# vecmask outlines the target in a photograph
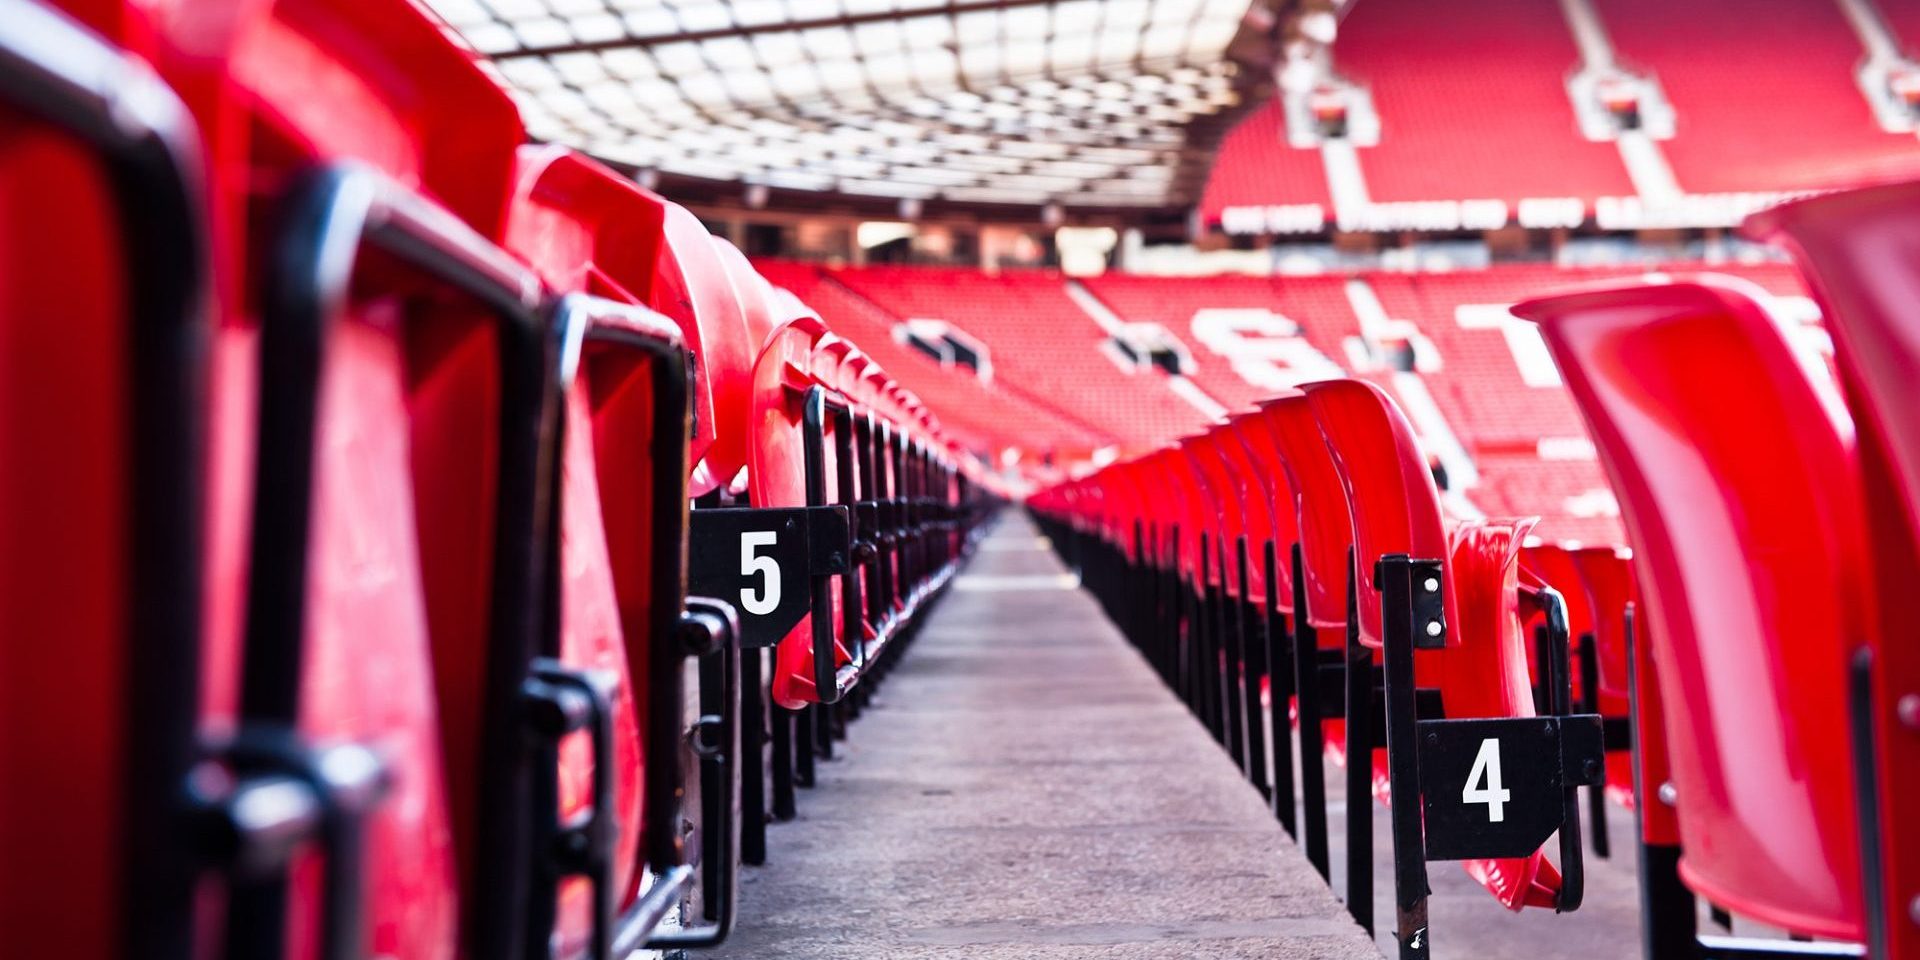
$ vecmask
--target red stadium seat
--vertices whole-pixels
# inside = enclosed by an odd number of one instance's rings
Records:
[[[695,386],[694,466],[690,492],[696,496],[744,493],[736,482],[748,464],[753,366],[764,338],[750,331],[718,248],[699,220],[681,206],[661,201],[665,208],[662,224],[664,245],[648,304],[678,322],[696,359]]]
[[[1625,645],[1620,626],[1628,601],[1625,589],[1631,581],[1627,562],[1611,547],[1588,548],[1575,544],[1532,543],[1522,553],[1522,566],[1565,598],[1574,657],[1573,694],[1583,712],[1598,714],[1607,719],[1612,737],[1607,744],[1605,788],[1590,791],[1589,823],[1596,855],[1610,857],[1611,846],[1606,827],[1604,797],[1612,794],[1631,810],[1631,753],[1628,738],[1620,734],[1628,720],[1629,708],[1625,679]],[[1530,645],[1536,689],[1540,681],[1540,643]],[[1536,692],[1536,703],[1544,702]]]
[[[826,412],[826,390],[813,378],[813,355],[827,333],[823,324],[802,320],[786,324],[769,337],[753,368],[753,423],[748,491],[751,504],[760,508],[817,505],[829,502],[832,464],[812,461],[815,452],[808,437],[809,428],[832,432]],[[830,689],[819,688],[818,681],[854,657],[838,622],[817,623],[822,608],[816,601],[811,612],[788,632],[776,651],[772,695],[781,704],[793,709],[808,702],[837,699],[840,692],[837,683]],[[832,643],[834,664],[816,671],[815,648],[822,638]],[[829,441],[820,448],[829,457],[836,445]],[[815,581],[811,590],[825,589]]]
[[[1302,558],[1297,574],[1305,583],[1306,611],[1301,615],[1307,627],[1314,630],[1345,630],[1349,618],[1348,583],[1352,524],[1344,489],[1303,394],[1275,398],[1262,405],[1263,419],[1279,457],[1279,465],[1292,491]],[[1330,650],[1344,646],[1336,637],[1322,637],[1319,645]]]
[[[1589,424],[1621,498],[1646,603],[1642,608],[1661,688],[1681,844],[1680,876],[1694,891],[1738,913],[1801,933],[1857,940],[1863,937],[1858,828],[1847,731],[1847,659],[1852,639],[1867,634],[1868,585],[1860,568],[1865,543],[1850,426],[1840,421],[1805,363],[1744,287],[1702,282],[1599,292],[1525,303],[1516,312],[1540,323]]]
[[[654,275],[662,207],[627,181],[574,152],[542,147],[522,147],[506,243],[566,297],[556,322],[562,326],[560,385],[565,404],[559,484],[559,635],[555,655],[562,664],[611,675],[611,771],[598,771],[592,738],[579,730],[560,745],[559,814],[569,822],[595,816],[611,834],[601,877],[572,879],[561,887],[557,937],[564,950],[601,949],[587,938],[617,930],[630,948],[648,940],[666,905],[677,900],[684,869],[678,795],[685,790],[680,754],[681,722],[662,723],[655,700],[667,700],[666,715],[681,714],[681,650],[667,639],[679,630],[683,569],[688,367],[676,326],[638,303]],[[613,810],[596,810],[600,777],[611,777]],[[716,848],[708,869],[725,871],[733,852]],[[646,740],[639,714],[650,710]],[[651,816],[642,823],[643,795]]]
[[[1633,594],[1631,551],[1621,547],[1603,546],[1586,546],[1570,551],[1581,587],[1593,612],[1595,698],[1587,701],[1588,709],[1601,714],[1610,724],[1617,718],[1630,718],[1630,683],[1627,614]],[[1630,810],[1635,806],[1631,750],[1622,748],[1609,732],[1606,793]]]
[[[230,111],[243,111],[249,128],[247,163],[224,171],[215,191],[266,230],[222,239],[245,253],[248,299],[226,303],[229,330],[257,329],[257,381],[248,368],[252,339],[222,337],[214,463],[253,465],[253,519],[240,705],[242,745],[250,725],[288,725],[317,742],[360,742],[377,750],[392,771],[392,793],[366,823],[365,919],[370,950],[404,956],[450,956],[459,937],[477,955],[526,938],[527,861],[542,830],[536,755],[517,720],[522,686],[539,651],[546,519],[539,510],[552,467],[549,352],[540,281],[497,248],[520,124],[510,101],[432,21],[409,4],[292,2],[250,8],[232,20]],[[291,930],[322,928],[324,940],[353,939],[354,863],[344,852],[328,854],[326,888],[297,872],[289,898],[270,883],[237,886],[226,917],[229,949],[279,942]],[[354,91],[352,100],[316,100],[321,87]]]
[[[1768,212],[1749,225],[1750,232],[1772,236],[1794,252],[1821,301],[1859,436],[1865,506],[1877,595],[1878,630],[1866,633],[1870,655],[1853,654],[1854,683],[1860,685],[1862,669],[1871,673],[1872,744],[1877,748],[1878,817],[1869,821],[1877,836],[1867,836],[1868,847],[1878,846],[1883,876],[1867,878],[1879,885],[1883,903],[1869,914],[1869,948],[1894,957],[1920,956],[1920,923],[1913,922],[1913,904],[1920,901],[1920,828],[1897,813],[1920,804],[1920,739],[1910,734],[1920,717],[1920,651],[1906,641],[1905,613],[1897,599],[1908,589],[1905,572],[1915,569],[1920,559],[1920,431],[1910,399],[1915,373],[1920,370],[1920,326],[1912,309],[1920,279],[1902,253],[1915,243],[1915,212],[1920,209],[1920,186],[1908,184],[1802,201]],[[1870,923],[1875,914],[1886,918],[1884,940]]]
[[[1534,521],[1486,521],[1447,531],[1434,482],[1408,423],[1382,391],[1362,381],[1346,380],[1304,385],[1306,400],[1322,431],[1351,509],[1358,619],[1357,643],[1378,649],[1385,642],[1381,586],[1372,572],[1382,557],[1398,553],[1419,559],[1445,559],[1439,579],[1447,628],[1445,648],[1420,651],[1415,657],[1415,676],[1440,690],[1448,718],[1530,717],[1536,714],[1520,629],[1517,563],[1522,540]],[[1465,868],[1509,909],[1533,906],[1572,909],[1578,903],[1561,904],[1561,876],[1537,850],[1526,858],[1466,861]]]
[[[1295,601],[1293,638],[1297,716],[1302,764],[1303,829],[1307,856],[1325,877],[1328,870],[1324,783],[1320,765],[1310,759],[1324,754],[1339,763],[1347,763],[1347,724],[1322,694],[1322,665],[1346,667],[1346,631],[1353,615],[1350,590],[1352,522],[1344,489],[1305,397],[1298,392],[1263,403],[1259,419],[1278,463],[1268,463],[1269,473],[1287,478],[1298,540],[1293,544],[1291,561]],[[1348,775],[1348,790],[1364,795],[1371,789],[1371,772],[1364,781]]]

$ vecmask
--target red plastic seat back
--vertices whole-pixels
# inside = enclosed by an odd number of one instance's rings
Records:
[[[1239,521],[1239,503],[1233,485],[1207,434],[1182,439],[1178,445],[1186,474],[1191,478],[1195,495],[1189,501],[1189,513],[1196,531],[1204,531],[1206,535],[1206,554],[1201,559],[1213,583],[1225,585],[1230,578],[1224,576],[1232,555],[1231,536]]]
[[[1908,183],[1809,199],[1769,210],[1749,224],[1750,232],[1770,235],[1792,251],[1821,303],[1826,327],[1833,336],[1838,368],[1858,430],[1865,505],[1873,550],[1879,629],[1873,634],[1874,714],[1878,734],[1881,823],[1891,956],[1920,956],[1920,922],[1912,922],[1913,903],[1920,902],[1920,823],[1899,813],[1920,807],[1920,740],[1899,713],[1902,700],[1920,697],[1920,645],[1897,640],[1908,635],[1909,612],[1899,600],[1910,588],[1910,571],[1920,567],[1920,425],[1911,396],[1920,377],[1920,275],[1913,264],[1920,245],[1920,185]]]
[[[1724,284],[1686,283],[1583,294],[1524,303],[1514,311],[1539,323],[1600,449],[1636,545],[1635,566],[1668,720],[1666,733],[1679,807],[1683,876],[1698,892],[1734,911],[1794,930],[1849,939],[1861,936],[1858,847],[1847,745],[1845,662],[1847,649],[1866,628],[1859,560],[1863,547],[1850,428],[1836,421],[1783,334],[1748,294]]]
[[[1182,441],[1162,452],[1160,470],[1169,488],[1178,492],[1173,504],[1180,510],[1174,517],[1179,533],[1178,555],[1184,575],[1195,584],[1201,583],[1203,573],[1210,577],[1218,573],[1214,558],[1218,526],[1218,510],[1211,491],[1186,443]]]
[[[662,226],[664,245],[648,305],[679,323],[695,361],[695,416],[691,492],[698,496],[727,488],[747,465],[753,392],[752,369],[761,344],[749,329],[723,262],[705,227],[685,208],[661,200],[664,207]]]
[[[1447,536],[1435,485],[1410,426],[1382,390],[1361,380],[1336,380],[1303,385],[1307,406],[1318,425],[1349,505],[1357,571],[1358,603],[1361,642],[1375,647],[1381,643],[1381,597],[1373,581],[1373,566],[1387,554],[1405,554],[1415,559],[1446,560],[1449,554]],[[1458,611],[1450,588],[1445,594],[1447,623],[1457,623]],[[1458,644],[1459,636],[1450,631],[1447,643]]]
[[[1450,535],[1443,522],[1437,489],[1408,423],[1390,398],[1375,385],[1355,379],[1306,384],[1302,388],[1350,504],[1356,556],[1360,642],[1373,646],[1381,645],[1381,597],[1373,581],[1374,566],[1389,553],[1443,561],[1442,592],[1447,633],[1444,648],[1416,652],[1416,672],[1422,683],[1441,689],[1449,717],[1525,717],[1534,713],[1517,610],[1518,560],[1521,544],[1533,521],[1464,523]],[[1538,850],[1524,858],[1466,861],[1465,869],[1508,908],[1555,905],[1560,877]]]
[[[1289,482],[1302,550],[1307,603],[1306,620],[1311,626],[1326,629],[1345,627],[1347,619],[1347,577],[1353,528],[1344,489],[1305,396],[1298,394],[1271,400],[1262,406],[1260,418],[1268,428]]]
[[[1291,549],[1299,538],[1293,491],[1286,468],[1272,439],[1272,433],[1262,422],[1262,413],[1257,410],[1234,417],[1224,428],[1237,444],[1242,457],[1237,466],[1255,483],[1251,497],[1257,505],[1250,510],[1250,522],[1259,527],[1255,540],[1263,543],[1271,539],[1274,559],[1275,605],[1283,613],[1292,615],[1294,611]],[[1264,590],[1265,545],[1257,549]]]
[[[1222,512],[1229,592],[1237,598],[1241,593],[1238,560],[1241,541],[1245,542],[1247,564],[1246,601],[1259,602],[1265,599],[1264,543],[1272,536],[1267,488],[1257,480],[1251,459],[1237,432],[1230,425],[1222,424],[1209,431],[1202,440],[1201,448],[1210,455],[1210,468],[1231,500]]]
[[[653,286],[662,248],[666,205],[595,160],[563,146],[524,146],[517,150],[513,194],[507,220],[506,245],[530,264],[554,290],[584,292],[624,303],[645,304]]]
[[[636,716],[652,622],[650,511],[655,480],[647,466],[654,416],[650,401],[653,356],[598,343],[587,346],[565,400],[560,476],[559,660],[572,666],[609,672],[622,679],[614,694],[615,811],[614,885],[622,899],[636,890],[643,772],[647,770]],[[660,208],[624,179],[579,154],[551,147],[522,147],[506,246],[531,264],[559,292],[588,293],[634,305],[653,274],[659,246]],[[592,807],[592,754],[587,736],[576,732],[561,745],[560,816],[573,819]],[[562,885],[558,920],[561,942],[582,945],[591,923],[590,885],[576,877]],[[620,542],[622,567],[614,569],[611,547]],[[603,456],[628,468],[600,467]],[[611,528],[608,519],[622,520],[627,529]],[[630,433],[604,429],[614,421]]]
[[[495,797],[480,786],[497,725],[491,718],[488,654],[499,637],[521,627],[495,622],[497,596],[520,596],[524,585],[494,581],[497,543],[503,384],[499,324],[478,302],[388,256],[363,248],[353,290],[325,346],[316,441],[302,728],[318,740],[356,740],[375,747],[395,771],[395,792],[377,810],[368,837],[370,949],[395,956],[448,957],[457,949],[455,876],[472,892],[481,888],[478,851],[492,842],[479,824]],[[516,150],[525,137],[510,98],[413,3],[284,0],[235,42],[231,66],[236,102],[249,110],[249,184],[225,184],[253,201],[249,222],[279,225],[287,197],[317,167],[350,159],[435,202],[485,242],[502,238]],[[249,238],[249,274],[274,268],[281,235]],[[317,889],[301,909],[316,910]]]
[[[828,389],[814,377],[815,356],[822,341],[829,336],[823,324],[802,319],[783,326],[768,340],[753,368],[753,425],[748,490],[752,507],[795,507],[809,504],[805,423],[808,398],[813,391]],[[776,702],[795,708],[820,699],[814,672],[813,615],[804,616],[779,644],[770,692]],[[837,502],[837,468],[834,418],[824,417],[822,469],[826,502]],[[836,666],[852,661],[852,652],[837,614],[829,628],[834,632]],[[837,611],[841,600],[837,577],[832,600]]]
[[[771,288],[733,243],[718,237],[709,237],[731,285],[745,324],[749,344],[756,354],[773,334],[778,326],[790,320],[807,319],[818,321],[818,314],[806,314],[787,317],[776,317],[776,307]]]

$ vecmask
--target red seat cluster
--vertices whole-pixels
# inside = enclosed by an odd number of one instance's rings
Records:
[[[598,957],[717,943],[732,925],[735,863],[763,857],[768,778],[790,789],[803,762],[860,699],[961,560],[998,488],[913,396],[682,209],[565,148],[529,146],[512,102],[438,23],[404,0],[142,3],[0,1],[0,736],[0,919],[9,955],[95,957]]]
[[[1324,750],[1346,764],[1349,797],[1372,790],[1392,816],[1397,940],[1405,957],[1428,951],[1426,861],[1457,860],[1506,907],[1578,908],[1584,874],[1577,786],[1588,786],[1595,853],[1608,855],[1601,786],[1637,812],[1644,943],[1648,957],[1920,956],[1920,834],[1902,813],[1920,805],[1920,652],[1908,639],[1900,600],[1920,542],[1920,433],[1909,394],[1920,365],[1920,272],[1896,254],[1920,244],[1920,188],[1905,185],[1806,200],[1761,215],[1748,230],[1790,248],[1810,278],[1835,338],[1839,385],[1743,280],[1651,280],[1523,303],[1514,312],[1538,323],[1592,435],[1621,506],[1629,543],[1585,546],[1529,540],[1531,521],[1449,516],[1408,422],[1387,394],[1362,379],[1313,383],[1178,444],[1039,493],[1030,502],[1112,616],[1273,802],[1277,818],[1296,833],[1295,740],[1303,758],[1298,831],[1308,857],[1326,873]],[[1372,928],[1369,805],[1348,805],[1348,909]],[[1706,936],[1695,928],[1696,897],[1716,908],[1819,943]]]

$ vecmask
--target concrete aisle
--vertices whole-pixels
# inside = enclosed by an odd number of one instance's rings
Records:
[[[798,819],[769,828],[769,865],[745,872],[739,933],[717,956],[732,958],[1014,958],[1036,960],[1075,958],[1378,958],[1378,954],[1206,733],[1081,592],[1022,514],[1007,512],[833,759],[821,765],[818,788],[801,792]]]

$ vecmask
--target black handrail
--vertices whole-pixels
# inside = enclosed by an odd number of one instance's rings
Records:
[[[183,957],[192,950],[192,879],[196,857],[183,823],[199,713],[205,397],[210,328],[208,260],[199,136],[187,108],[151,71],[63,15],[26,0],[0,0],[0,98],[26,115],[72,135],[98,152],[110,184],[121,231],[131,388],[126,399],[131,459],[130,567],[127,651],[126,773],[121,816],[126,856],[120,886],[124,914],[115,920],[120,949],[128,957]]]

